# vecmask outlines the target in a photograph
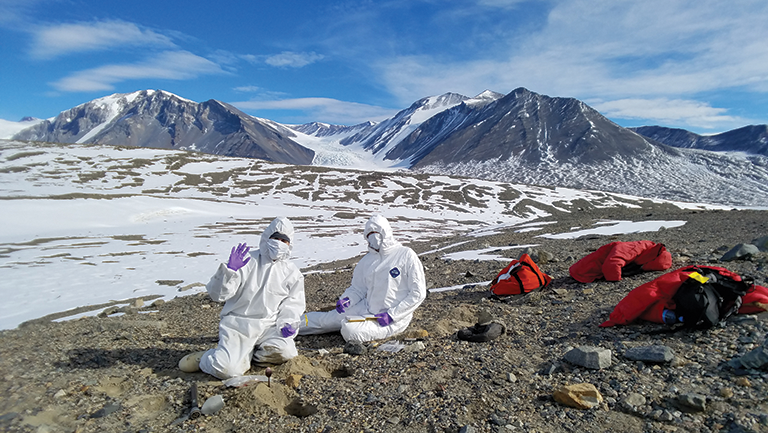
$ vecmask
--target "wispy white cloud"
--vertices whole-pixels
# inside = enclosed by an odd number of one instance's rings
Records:
[[[53,58],[73,53],[111,49],[129,46],[139,47],[175,47],[174,43],[169,37],[154,31],[142,28],[133,23],[121,21],[98,21],[87,23],[76,23],[41,26],[34,29],[31,56],[38,58]]]
[[[145,61],[131,64],[112,64],[77,72],[51,84],[58,90],[68,92],[97,91],[109,91],[114,89],[114,84],[123,81],[138,79],[157,79],[182,80],[195,78],[201,75],[226,73],[219,65],[204,58],[185,51],[166,51]]]
[[[706,93],[734,89],[768,93],[768,25],[768,2],[752,0],[731,4],[715,0],[649,0],[641,2],[617,2],[613,0],[553,1],[545,24],[535,32],[510,35],[506,48],[493,47],[495,51],[478,52],[475,58],[451,60],[429,53],[378,59],[373,70],[380,72],[383,84],[404,103],[418,97],[452,91],[471,95],[487,88],[505,93],[520,86],[549,95],[616,101],[624,117],[637,118],[654,113],[648,106],[628,101],[666,101],[665,107],[674,107],[675,114],[670,117],[694,126],[739,120],[728,115],[727,111],[696,102]],[[500,0],[487,0],[486,4],[513,4]]]
[[[257,92],[261,90],[260,87],[251,85],[246,85],[248,86],[242,86],[236,87],[232,90],[239,92],[249,93],[253,93]]]
[[[713,128],[725,124],[737,123],[742,124],[747,120],[725,114],[727,109],[713,107],[706,103],[698,101],[660,98],[654,99],[640,99],[630,98],[610,101],[593,103],[592,106],[606,116],[612,118],[631,119],[652,120],[660,124],[684,124],[702,128]]]
[[[237,102],[230,102],[230,104],[244,111],[273,110],[301,111],[308,121],[318,121],[332,123],[352,124],[361,123],[371,120],[376,121],[385,119],[395,114],[396,110],[365,104],[338,100],[330,98],[295,98],[293,99],[253,100]]]
[[[300,68],[323,59],[325,56],[312,52],[307,53],[305,52],[296,52],[286,51],[276,55],[268,56],[265,61],[268,65],[279,67],[283,67]]]

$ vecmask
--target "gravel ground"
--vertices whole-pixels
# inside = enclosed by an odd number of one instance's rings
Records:
[[[598,328],[625,293],[662,273],[641,274],[616,282],[577,283],[568,276],[568,266],[608,242],[646,239],[664,243],[673,254],[675,268],[691,264],[715,264],[755,278],[766,286],[768,271],[765,252],[750,260],[721,263],[717,260],[733,246],[768,234],[768,211],[694,211],[649,204],[639,209],[584,209],[543,219],[552,222],[539,231],[517,233],[510,231],[493,236],[448,238],[410,246],[419,253],[470,240],[461,246],[422,255],[429,288],[464,286],[458,290],[430,293],[411,324],[408,337],[396,339],[406,347],[396,353],[380,350],[383,341],[366,345],[364,354],[349,355],[339,334],[297,337],[301,356],[275,369],[270,385],[260,383],[234,389],[203,373],[184,374],[175,367],[183,354],[216,346],[219,305],[203,294],[181,297],[166,303],[139,302],[121,313],[64,322],[37,320],[0,333],[0,430],[12,432],[242,432],[466,432],[715,432],[768,431],[768,372],[735,370],[726,363],[763,343],[768,327],[765,315],[736,316],[725,327],[707,331],[654,333],[663,326],[647,323],[611,328]],[[553,258],[538,263],[554,280],[548,288],[505,302],[490,300],[487,284],[508,261],[445,260],[443,253],[494,246],[534,244]],[[329,307],[351,280],[355,259],[305,270],[308,309]],[[682,227],[618,236],[588,236],[573,240],[551,240],[535,237],[543,232],[562,233],[577,227],[588,228],[598,220],[686,220]],[[592,410],[575,409],[553,401],[553,392],[564,384],[592,383],[605,399]],[[472,343],[457,340],[455,332],[489,315],[506,325],[507,332],[492,342]],[[611,366],[588,370],[563,360],[569,349],[586,345],[611,350]],[[653,364],[629,360],[623,355],[631,347],[666,345],[676,354],[672,362]],[[222,395],[226,405],[218,412],[192,420],[187,419],[192,384],[198,387],[200,404],[213,395]],[[682,395],[704,395],[705,406],[694,411],[679,404]],[[516,258],[521,250],[507,250],[506,257]],[[264,374],[265,369],[254,366],[249,374]]]

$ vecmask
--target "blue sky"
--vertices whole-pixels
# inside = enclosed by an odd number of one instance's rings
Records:
[[[684,128],[701,133],[714,133],[747,125],[768,123],[768,7],[767,1],[656,0],[397,0],[319,1],[315,0],[187,2],[173,0],[116,2],[68,0],[0,0],[0,119],[17,120],[24,116],[46,118],[85,102],[114,93],[126,93],[144,89],[163,89],[197,102],[215,99],[233,104],[248,114],[285,123],[321,122],[350,124],[386,118],[422,97],[452,92],[473,96],[487,89],[505,94],[519,87],[551,96],[579,98],[622,126],[659,125]]]

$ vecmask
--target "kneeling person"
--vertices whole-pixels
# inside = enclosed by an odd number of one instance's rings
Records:
[[[299,335],[306,335],[340,331],[346,341],[363,342],[387,338],[405,331],[413,317],[414,312],[426,297],[426,284],[422,263],[414,251],[395,240],[389,223],[382,215],[373,215],[365,225],[364,236],[368,244],[368,252],[354,269],[351,284],[337,301],[335,310],[327,312],[310,312],[303,315],[299,330]]]
[[[294,341],[300,318],[305,308],[304,279],[298,268],[290,260],[294,230],[290,220],[281,217],[274,220],[262,234],[258,250],[252,252],[245,243],[233,248],[227,264],[222,263],[205,288],[214,301],[224,302],[219,327],[219,343],[215,349],[188,355],[179,362],[179,368],[188,372],[201,370],[220,379],[243,375],[251,367],[251,359],[258,363],[280,364],[298,355]]]

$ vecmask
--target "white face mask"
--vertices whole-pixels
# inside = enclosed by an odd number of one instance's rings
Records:
[[[280,260],[285,260],[290,258],[291,250],[289,245],[279,240],[275,239],[269,239],[267,242],[267,250],[269,256],[273,261]]]
[[[371,232],[367,237],[368,243],[371,248],[377,251],[379,251],[381,247],[382,239],[382,235],[379,233]]]

